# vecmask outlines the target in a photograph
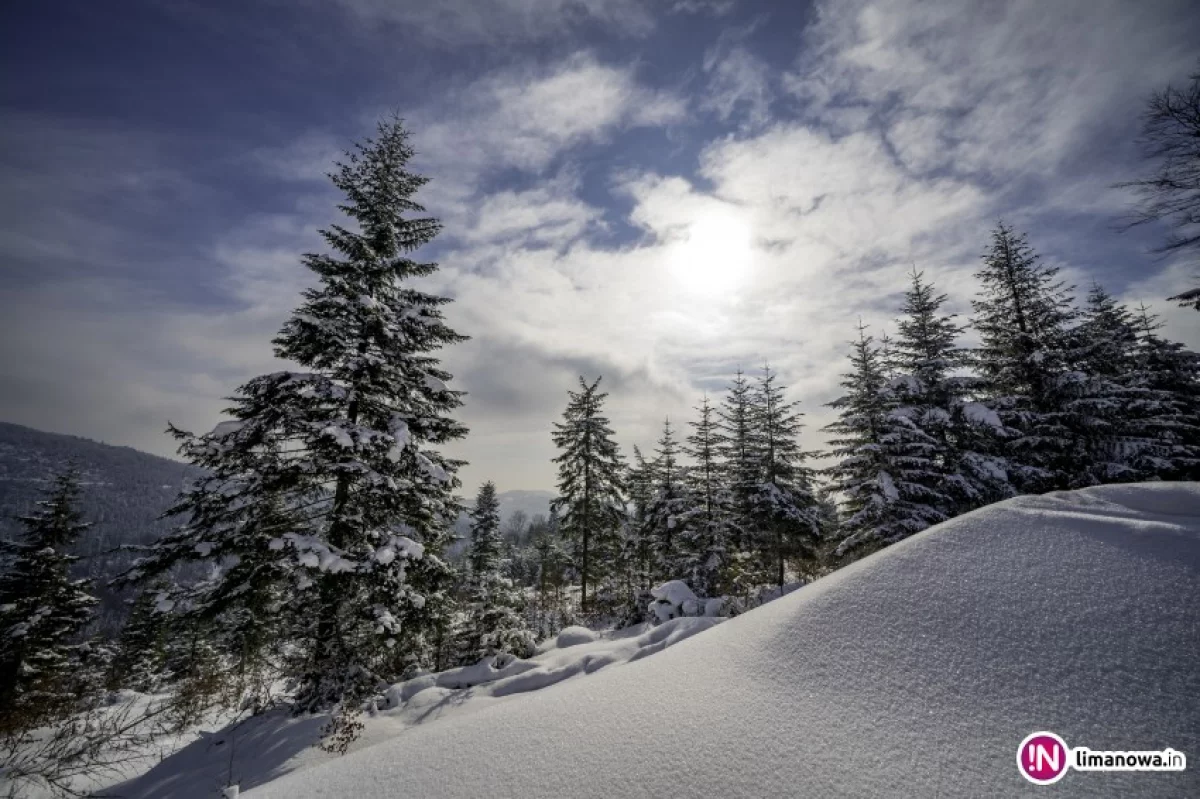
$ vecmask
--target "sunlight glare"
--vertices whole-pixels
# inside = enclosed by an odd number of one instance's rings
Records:
[[[752,252],[752,238],[749,226],[734,215],[726,213],[710,213],[696,219],[690,226],[684,240],[674,245],[670,257],[670,271],[681,284],[692,291],[707,295],[719,295],[734,288],[743,278],[750,264]]]

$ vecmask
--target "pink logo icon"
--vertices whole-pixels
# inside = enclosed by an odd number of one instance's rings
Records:
[[[1056,782],[1066,774],[1069,766],[1068,759],[1070,751],[1064,740],[1054,732],[1040,731],[1028,735],[1019,745],[1017,755],[1017,765],[1022,775],[1031,782],[1038,785],[1048,785]]]

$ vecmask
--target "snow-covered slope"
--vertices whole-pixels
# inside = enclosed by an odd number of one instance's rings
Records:
[[[243,794],[255,799],[438,797],[638,797],[1015,796],[1043,792],[1069,796],[1200,796],[1200,484],[1146,484],[1019,498],[960,517],[649,658],[404,731],[353,753],[280,778]],[[1028,732],[1055,731],[1073,746],[1125,750],[1175,748],[1192,759],[1183,773],[1070,773],[1050,789],[1024,783],[1016,768],[1016,748]]]

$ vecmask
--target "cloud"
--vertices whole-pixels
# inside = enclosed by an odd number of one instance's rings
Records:
[[[636,0],[492,0],[482,3],[471,0],[440,0],[436,2],[396,2],[392,0],[335,0],[337,6],[363,26],[376,26],[383,23],[418,32],[421,41],[442,46],[546,39],[591,26],[599,26],[628,36],[643,36],[654,28],[655,22],[651,7]]]
[[[524,66],[494,73],[453,92],[436,106],[412,117],[415,144],[428,164],[477,173],[508,168],[540,173],[564,150],[585,144],[602,142],[615,131],[639,127],[666,125],[681,119],[685,111],[684,100],[668,92],[649,89],[638,82],[633,66],[605,64],[589,53],[579,53],[553,64]]]
[[[734,369],[772,363],[808,415],[804,446],[817,449],[859,317],[878,335],[891,328],[910,265],[921,267],[965,316],[988,230],[1001,215],[1030,232],[1033,244],[1082,287],[1097,273],[1113,276],[1115,293],[1147,300],[1169,320],[1168,335],[1197,344],[1194,317],[1158,301],[1184,283],[1182,265],[1142,264],[1110,253],[1122,193],[1107,188],[1129,164],[1141,95],[1191,67],[1182,5],[1155,5],[1155,13],[1117,3],[932,4],[894,0],[824,2],[783,76],[755,42],[764,32],[721,3],[662,3],[653,10],[726,16],[728,32],[659,85],[687,85],[686,75],[702,74],[704,89],[691,97],[649,85],[637,51],[572,50],[569,34],[597,26],[639,37],[652,22],[642,4],[516,0],[492,4],[341,1],[366,24],[394,23],[467,49],[495,23],[498,41],[553,40],[541,59],[449,74],[424,105],[407,109],[420,171],[433,179],[417,198],[447,225],[430,255],[444,265],[427,285],[457,300],[446,308],[450,325],[473,338],[442,353],[459,386],[471,392],[461,416],[473,431],[453,452],[468,459],[467,492],[489,477],[505,488],[547,488],[553,481],[551,430],[579,376],[604,376],[609,412],[623,447],[655,440],[664,415],[683,426],[703,391],[719,393]],[[322,176],[348,141],[331,130],[302,131],[281,146],[247,148],[242,160],[271,196],[212,233],[195,234],[181,215],[141,244],[141,222],[120,226],[93,206],[56,200],[57,184],[92,198],[107,198],[115,181],[148,214],[193,190],[156,145],[122,151],[120,136],[47,138],[44,153],[34,146],[38,123],[3,169],[20,192],[6,193],[0,248],[62,272],[5,297],[1,352],[8,418],[166,451],[171,443],[157,434],[166,418],[201,430],[212,424],[225,396],[243,379],[277,367],[268,343],[312,276],[299,267],[299,253],[321,247],[315,229],[332,221],[333,195]],[[715,297],[694,291],[677,259],[694,226],[715,220],[750,227],[752,240],[730,292]],[[624,144],[649,128],[709,137],[692,156],[663,159]],[[147,285],[163,250],[182,249],[190,233],[187,284],[168,297]],[[376,108],[355,108],[345,117],[370,120]],[[77,266],[91,262],[100,274],[82,276]]]
[[[1142,99],[1168,76],[1185,72],[1195,59],[1193,38],[1178,18],[1186,4],[1164,3],[1155,7],[1156,13],[1118,0],[942,4],[900,0],[862,0],[819,5],[817,22],[807,33],[807,45],[787,83],[796,95],[813,103],[811,110],[819,118],[826,108],[836,112],[847,103],[872,107],[908,165],[918,171],[944,165],[957,172],[1010,180],[1055,174],[1089,151],[1088,141],[1117,136],[1130,140]],[[1090,160],[1086,172],[1107,181],[1106,165]]]
[[[768,120],[773,93],[770,78],[771,70],[766,62],[751,52],[746,41],[761,24],[756,22],[745,26],[725,29],[715,44],[706,51],[702,68],[709,78],[699,108],[712,112],[723,122],[738,114],[746,127],[759,127]]]

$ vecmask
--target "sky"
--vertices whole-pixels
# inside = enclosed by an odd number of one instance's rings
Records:
[[[1194,268],[1185,257],[1151,254],[1165,232],[1154,225],[1123,232],[1132,196],[1113,184],[1148,172],[1137,142],[1140,115],[1149,94],[1194,72],[1200,55],[1200,5],[1184,0],[1041,0],[1004,2],[669,0],[272,0],[87,3],[44,0],[5,8],[0,37],[0,420],[172,455],[166,423],[203,432],[217,423],[235,387],[256,374],[288,367],[273,358],[270,341],[311,280],[298,256],[322,248],[317,229],[338,221],[337,195],[325,176],[340,153],[392,111],[404,117],[417,151],[412,167],[431,179],[415,198],[444,223],[444,232],[418,255],[442,265],[425,286],[454,298],[446,318],[471,341],[442,351],[455,387],[469,392],[458,417],[472,432],[447,452],[471,462],[461,473],[467,495],[489,478],[502,490],[554,488],[552,430],[579,378],[603,377],[608,413],[623,449],[652,449],[665,417],[684,430],[705,392],[716,402],[736,369],[775,368],[806,416],[802,445],[819,450],[859,319],[876,335],[892,329],[910,268],[918,267],[950,297],[949,308],[968,319],[980,256],[998,219],[1012,223],[1083,295],[1094,281],[1164,317],[1166,335],[1200,349],[1200,316],[1162,300],[1187,286]]]

